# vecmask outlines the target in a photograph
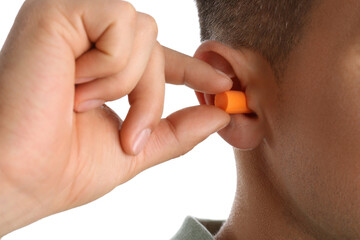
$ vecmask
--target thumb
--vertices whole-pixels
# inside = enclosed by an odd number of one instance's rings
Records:
[[[192,149],[198,144],[204,140],[210,135],[220,130],[229,124],[230,120],[230,116],[223,111],[213,106],[204,105],[183,109],[174,113],[165,119],[162,120],[156,129],[155,129],[142,153],[137,156],[134,170],[136,175],[137,174],[146,169],[163,162],[180,156],[186,153]]]

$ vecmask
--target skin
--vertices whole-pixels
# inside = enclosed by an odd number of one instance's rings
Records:
[[[24,102],[43,95],[32,93],[39,90],[34,84],[40,79],[44,71],[37,72],[30,67],[35,53],[45,53],[47,57],[51,51],[41,51],[35,46],[21,49],[12,36],[1,56],[1,100],[10,99],[9,104],[0,108],[1,120],[1,150],[1,182],[0,205],[13,211],[1,211],[0,233],[4,234],[54,212],[93,200],[127,179],[135,175],[133,171],[128,172],[124,162],[130,158],[136,162],[140,159],[156,164],[188,148],[165,144],[160,146],[153,139],[165,132],[168,121],[177,122],[175,126],[181,136],[192,134],[180,126],[193,126],[202,127],[204,136],[227,124],[219,133],[235,149],[238,177],[237,193],[230,217],[215,238],[220,239],[360,239],[359,185],[358,181],[360,129],[357,125],[360,119],[359,106],[359,84],[360,72],[358,67],[360,34],[358,27],[360,19],[360,3],[355,0],[326,0],[316,6],[311,13],[300,42],[290,54],[281,84],[278,83],[268,62],[260,55],[248,49],[237,50],[218,42],[207,41],[198,49],[195,56],[227,74],[234,82],[234,89],[245,91],[252,115],[233,115],[230,120],[210,106],[202,106],[182,112],[158,125],[148,143],[138,157],[131,157],[132,140],[128,141],[127,155],[118,147],[133,137],[117,139],[119,120],[109,117],[107,110],[100,108],[81,114],[73,112],[73,98],[75,94],[75,110],[80,97],[73,89],[74,79],[72,74],[60,80],[69,79],[69,97],[64,103],[64,88],[59,88],[62,101],[54,101],[60,106],[65,105],[64,109],[47,107],[55,99],[53,90],[49,98],[31,101],[31,111],[23,107]],[[74,139],[61,135],[67,133],[63,129],[54,135],[54,122],[62,127],[69,126],[68,131],[80,132],[82,137],[76,143],[97,156],[89,159],[77,154],[78,158],[65,157],[73,151],[68,151],[73,141],[65,141],[68,145],[59,145],[54,136],[62,139]],[[106,170],[113,170],[114,162],[106,162],[109,158],[102,155],[115,150],[117,168],[111,173],[121,179],[115,183],[103,178]],[[199,100],[204,105],[212,105],[212,90],[196,87]],[[24,77],[20,74],[28,69],[35,75],[34,82],[18,84]],[[58,75],[60,66],[74,70],[74,66],[64,64],[70,61],[60,61],[53,70]],[[41,125],[30,119],[45,112],[54,119],[41,118]],[[172,66],[165,66],[165,79],[174,79]],[[55,192],[68,202],[60,204],[50,197]],[[100,146],[94,139],[103,137],[102,131],[110,133]],[[43,142],[32,142],[27,148],[28,141],[19,141],[25,136],[32,140],[40,138]],[[203,126],[205,119],[217,119],[208,126]],[[69,186],[80,186],[79,191],[68,191]],[[31,61],[26,58],[26,52],[33,49]],[[25,126],[16,132],[14,126],[25,125],[22,120],[27,119]],[[83,54],[89,47],[85,42],[80,49]],[[84,184],[91,184],[93,191],[83,188]],[[220,90],[230,87],[225,84],[214,88]],[[41,154],[32,151],[34,145],[41,150]],[[17,202],[23,202],[22,209],[16,209]],[[76,124],[63,120],[72,118],[76,119]],[[80,169],[81,177],[71,177],[79,172],[73,169]],[[26,62],[21,64],[12,65],[13,60]],[[76,55],[68,54],[69,59],[78,59]],[[194,80],[188,80],[188,85],[195,86]],[[197,143],[185,143],[190,148]],[[31,36],[32,31],[28,30],[24,34]],[[196,123],[187,119],[200,119]],[[47,63],[55,58],[45,58]],[[219,82],[212,73],[214,82]],[[137,169],[146,168],[140,164]],[[136,130],[128,131],[136,135]],[[97,128],[104,125],[98,133]],[[47,131],[41,130],[48,125]],[[89,77],[84,74],[77,77]],[[62,116],[60,122],[56,116]]]
[[[165,83],[184,84],[198,91],[210,93],[217,93],[230,89],[233,83],[227,76],[219,73],[206,63],[164,47],[157,42],[157,27],[153,17],[137,12],[128,2],[114,0],[80,0],[27,0],[22,8],[0,55],[0,136],[0,237],[12,231],[49,215],[87,203],[102,196],[147,168],[184,154],[211,134],[226,126],[230,120],[229,115],[212,106],[200,106],[183,109],[161,120]],[[124,121],[102,103],[128,95],[131,107]]]
[[[226,72],[235,81],[239,81],[242,89],[246,91],[249,106],[257,116],[255,119],[247,116],[233,116],[229,126],[220,131],[223,138],[235,147],[238,180],[236,198],[229,218],[215,238],[221,239],[360,239],[360,192],[359,175],[360,141],[359,112],[360,92],[359,82],[360,76],[359,65],[360,33],[359,29],[360,15],[360,2],[353,0],[342,1],[328,0],[316,5],[310,15],[310,20],[304,31],[300,42],[291,53],[281,83],[278,84],[270,67],[263,57],[252,51],[244,49],[236,50],[216,42],[207,42],[197,50],[196,56]],[[203,103],[210,103],[211,95],[199,94]],[[248,152],[241,149],[252,148]]]

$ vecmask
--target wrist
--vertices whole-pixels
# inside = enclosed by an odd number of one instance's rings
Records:
[[[41,206],[38,206],[35,201],[31,200],[27,197],[22,194],[19,189],[14,187],[2,178],[1,169],[0,170],[0,238],[4,236],[13,231],[25,226],[38,220],[42,218],[41,211]]]

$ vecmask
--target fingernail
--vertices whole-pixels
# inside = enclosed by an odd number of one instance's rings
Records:
[[[82,103],[80,103],[76,109],[77,112],[85,112],[98,107],[104,104],[106,102],[103,100],[89,100],[87,101],[86,101]]]
[[[76,82],[74,83],[79,84],[83,83],[88,82],[96,79],[93,77],[88,77],[86,78],[79,78],[74,81]]]
[[[136,155],[138,155],[143,149],[148,141],[149,138],[151,134],[151,130],[149,129],[145,129],[138,135],[133,145],[133,153]]]
[[[217,69],[215,69],[215,71],[229,80],[232,81],[230,77],[225,73]]]
[[[225,128],[231,124],[231,122],[224,124],[219,127],[216,131],[217,132],[218,132]]]

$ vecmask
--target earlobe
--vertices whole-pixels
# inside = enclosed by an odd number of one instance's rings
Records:
[[[231,115],[231,122],[227,127],[219,131],[219,135],[232,146],[241,149],[254,149],[262,142],[265,133],[264,126],[265,119],[262,118],[260,102],[261,104],[260,87],[263,80],[258,78],[264,74],[258,74],[257,71],[262,71],[263,64],[259,66],[257,58],[262,57],[251,51],[243,51],[237,50],[216,41],[206,41],[199,47],[194,56],[195,57],[204,61],[211,65],[215,68],[229,76],[234,82],[232,90],[236,90],[245,92],[248,107],[253,111],[249,114],[235,114]],[[214,96],[212,95],[201,93],[196,93],[199,100],[200,104],[214,105]]]

